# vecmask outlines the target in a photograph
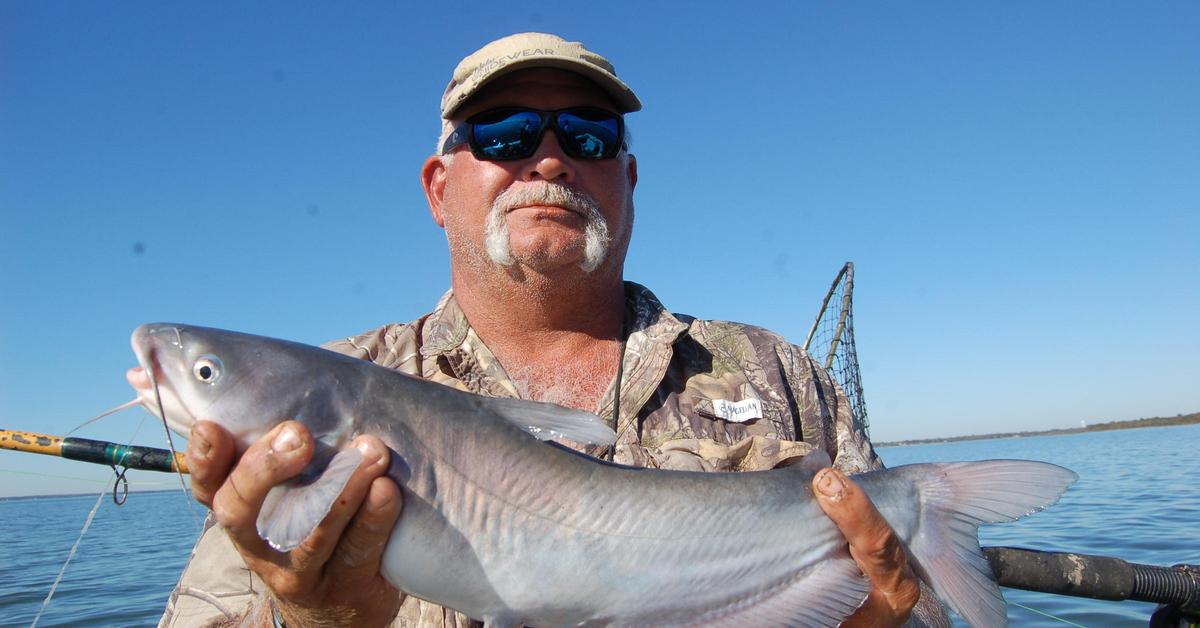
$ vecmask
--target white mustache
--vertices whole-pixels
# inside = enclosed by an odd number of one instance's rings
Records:
[[[488,254],[494,262],[502,266],[511,266],[514,262],[511,252],[505,215],[508,211],[529,205],[547,205],[561,207],[580,214],[586,219],[585,236],[585,255],[579,266],[589,273],[597,268],[606,256],[611,239],[607,225],[596,201],[588,195],[561,184],[544,181],[506,190],[496,197],[488,216],[485,243]]]
[[[561,184],[546,182],[540,182],[532,184],[508,189],[496,197],[492,210],[505,212],[525,206],[534,205],[549,205],[556,206],[580,213],[592,220],[601,220],[598,203],[588,195]]]

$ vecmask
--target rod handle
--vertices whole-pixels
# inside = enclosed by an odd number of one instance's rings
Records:
[[[1053,552],[1007,547],[984,547],[984,552],[1000,585],[1015,588],[1048,593],[1108,600],[1133,600],[1157,603],[1189,610],[1200,607],[1200,567],[1185,565],[1165,567],[1132,563],[1113,557],[1061,552]]]
[[[103,441],[71,437],[63,437],[11,430],[0,429],[0,449],[5,449],[57,456],[69,459],[107,465],[121,466],[132,469],[189,473],[184,454],[178,452],[173,455],[169,450],[141,446],[125,445]]]

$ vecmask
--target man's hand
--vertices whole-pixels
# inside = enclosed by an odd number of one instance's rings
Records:
[[[848,618],[841,626],[898,626],[906,621],[920,597],[920,584],[909,567],[901,544],[890,527],[870,501],[866,494],[843,473],[833,468],[826,468],[816,474],[812,484],[819,505],[838,527],[848,541],[850,553],[872,584],[872,589],[864,605]]]
[[[288,628],[316,625],[382,626],[390,622],[399,609],[402,595],[379,574],[383,550],[401,509],[401,495],[395,483],[383,475],[388,467],[388,449],[376,438],[362,435],[351,444],[364,453],[364,459],[323,521],[301,545],[286,554],[273,549],[257,534],[256,521],[262,504],[270,488],[298,474],[310,460],[315,446],[307,428],[293,421],[283,422],[250,447],[234,465],[235,446],[229,433],[214,423],[201,421],[192,426],[186,458],[191,471],[193,492],[197,500],[211,508],[250,570],[257,574],[270,590]]]

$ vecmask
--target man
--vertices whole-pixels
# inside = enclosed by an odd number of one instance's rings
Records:
[[[478,394],[536,399],[592,411],[611,423],[619,435],[615,447],[587,452],[624,464],[705,471],[766,469],[793,462],[813,449],[827,450],[840,470],[824,470],[813,481],[822,505],[850,541],[851,551],[875,588],[850,623],[891,626],[907,619],[921,592],[889,527],[845,474],[881,466],[864,434],[854,426],[843,397],[825,373],[797,348],[763,329],[669,314],[646,288],[623,281],[623,266],[632,228],[637,164],[624,139],[623,115],[642,105],[605,59],[574,42],[532,32],[496,40],[458,65],[442,100],[442,133],[438,153],[424,162],[422,181],[432,216],[445,231],[451,258],[451,289],[432,313],[406,325],[391,325],[329,345],[332,349]],[[214,511],[163,617],[163,626],[193,626],[214,620],[255,625],[457,626],[473,620],[395,591],[378,573],[383,546],[402,509],[400,491],[384,474],[388,453],[376,438],[359,438],[366,459],[323,524],[301,546],[286,554],[270,549],[257,535],[254,522],[267,490],[297,473],[312,455],[311,436],[290,421],[274,429],[233,464],[230,436],[212,423],[198,423],[188,443],[195,496]]]

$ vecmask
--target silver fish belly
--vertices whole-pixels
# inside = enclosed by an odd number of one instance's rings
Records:
[[[598,461],[540,439],[557,435],[585,442],[611,442],[614,435],[592,415],[545,404],[472,395],[311,346],[219,330],[172,324],[140,326],[132,341],[142,367],[153,376],[155,396],[141,390],[148,410],[164,409],[171,428],[184,433],[194,420],[216,420],[246,446],[286,416],[304,421],[320,444],[307,480],[274,488],[259,522],[260,534],[283,550],[297,543],[322,519],[357,463],[347,442],[362,432],[380,437],[393,451],[389,472],[404,494],[404,506],[385,553],[382,574],[401,590],[496,625],[572,626],[577,625],[836,625],[861,605],[869,589],[837,530],[818,508],[809,488],[813,471],[829,463],[823,453],[787,469],[748,473],[693,473],[630,468]],[[855,476],[905,543],[919,574],[947,604],[972,625],[1004,625],[1006,607],[975,538],[978,524],[1013,520],[1052,504],[1075,479],[1073,472],[1050,464],[1025,461],[913,465]]]

